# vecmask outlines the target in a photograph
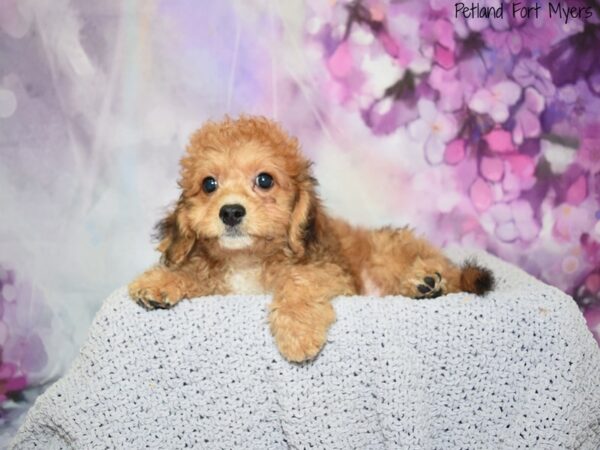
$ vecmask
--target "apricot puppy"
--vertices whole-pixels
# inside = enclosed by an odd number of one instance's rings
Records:
[[[287,135],[276,123],[261,117],[242,117],[236,120],[227,118],[219,123],[209,122],[192,135],[186,154],[181,161],[180,197],[171,213],[158,224],[159,250],[162,254],[161,263],[145,272],[129,285],[130,296],[148,309],[172,307],[182,299],[214,294],[273,294],[269,315],[270,328],[280,351],[288,360],[298,362],[314,358],[325,343],[328,329],[336,318],[330,301],[336,296],[357,294],[400,295],[416,298],[432,298],[448,293],[464,291],[482,295],[493,287],[493,278],[490,272],[472,263],[457,267],[426,241],[417,237],[408,229],[385,228],[374,230],[353,227],[326,214],[316,193],[316,180],[311,176],[310,163],[301,154],[297,140]]]

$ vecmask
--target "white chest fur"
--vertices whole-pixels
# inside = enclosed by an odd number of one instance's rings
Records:
[[[266,293],[266,291],[263,287],[260,279],[261,277],[261,266],[258,262],[251,260],[242,260],[240,261],[235,261],[231,266],[228,272],[226,280],[231,294],[257,295]]]

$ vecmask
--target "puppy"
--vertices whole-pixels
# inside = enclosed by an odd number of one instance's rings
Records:
[[[399,295],[422,299],[462,291],[483,295],[493,287],[493,275],[487,270],[471,262],[457,268],[441,252],[406,228],[386,228],[371,230],[356,227],[326,214],[316,193],[316,180],[311,176],[310,163],[301,154],[297,140],[287,135],[276,123],[261,117],[242,117],[236,120],[228,118],[219,123],[209,122],[192,135],[186,154],[181,161],[180,197],[172,211],[157,225],[161,263],[145,272],[129,285],[130,296],[146,308],[170,308],[182,299],[215,294],[272,294],[273,298],[269,308],[269,325],[281,354],[290,361],[299,362],[314,358],[325,344],[328,329],[336,318],[330,300],[339,295]]]

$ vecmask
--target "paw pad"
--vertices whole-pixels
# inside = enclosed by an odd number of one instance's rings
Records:
[[[423,278],[423,284],[418,284],[417,289],[421,295],[416,297],[417,299],[434,298],[438,297],[443,295],[443,291],[441,287],[442,277],[439,272],[435,272],[434,276],[427,276]]]

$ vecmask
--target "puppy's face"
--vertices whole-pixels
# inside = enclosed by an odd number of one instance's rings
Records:
[[[251,140],[244,142],[238,142],[220,147],[208,147],[203,150],[202,157],[195,161],[192,177],[185,185],[193,185],[193,192],[184,192],[188,197],[188,215],[191,227],[199,237],[218,241],[220,247],[226,250],[236,250],[248,248],[261,241],[278,239],[286,235],[295,192],[294,183],[285,170],[286,162],[276,149]]]
[[[294,232],[294,223],[306,220],[308,206],[306,188],[308,182],[312,194],[312,179],[308,171],[309,164],[299,152],[296,140],[289,137],[273,123],[263,119],[249,118],[206,125],[193,136],[186,155],[182,160],[181,180],[182,196],[176,212],[180,233],[207,243],[214,252],[254,251],[272,246],[279,247],[290,240],[290,233]],[[173,239],[161,245],[166,248],[174,243]],[[297,213],[299,205],[304,209]]]

